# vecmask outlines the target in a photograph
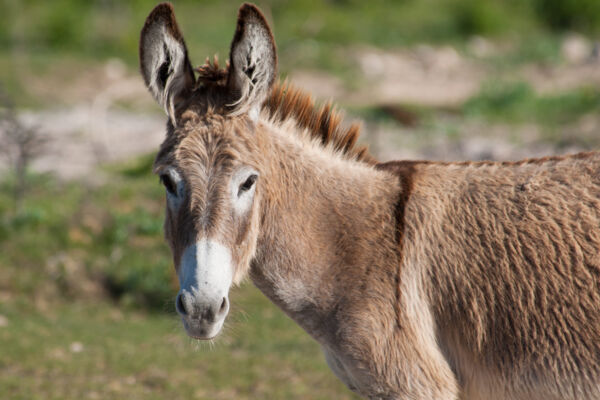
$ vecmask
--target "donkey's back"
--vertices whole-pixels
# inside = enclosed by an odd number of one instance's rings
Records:
[[[418,262],[424,270],[423,288],[434,318],[437,340],[456,377],[465,398],[560,399],[600,398],[600,153],[583,153],[578,155],[508,163],[479,163],[445,164],[421,162],[402,162],[387,165],[403,177],[405,194],[403,252],[404,263]]]

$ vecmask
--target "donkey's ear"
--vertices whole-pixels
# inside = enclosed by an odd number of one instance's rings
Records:
[[[146,85],[156,100],[165,110],[175,125],[175,110],[177,105],[193,88],[195,80],[194,73],[188,57],[186,45],[176,22],[172,5],[168,3],[162,3],[155,7],[147,18],[141,33],[139,53],[141,71]]]
[[[249,112],[252,118],[257,116],[262,104],[268,95],[277,74],[277,61],[276,48],[273,36],[264,16],[258,8],[252,4],[244,3],[239,10],[236,31],[231,46],[228,85],[232,98],[236,99],[232,105],[237,112]]]

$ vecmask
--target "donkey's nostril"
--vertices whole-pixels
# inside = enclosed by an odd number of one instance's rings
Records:
[[[176,309],[179,313],[183,315],[187,315],[187,312],[185,308],[181,294],[178,294],[176,300]]]
[[[221,314],[227,311],[228,303],[227,297],[223,297],[223,299],[219,310],[219,314]]]

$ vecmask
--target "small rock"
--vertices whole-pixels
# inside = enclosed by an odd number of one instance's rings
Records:
[[[8,320],[5,316],[1,315],[0,316],[0,327],[4,327],[8,326],[9,321]]]
[[[83,351],[84,347],[82,343],[80,342],[74,342],[70,344],[69,348],[72,353],[79,353]]]
[[[371,52],[366,54],[359,57],[359,64],[362,71],[365,76],[369,78],[378,77],[385,73],[385,64],[383,58],[378,54],[374,52]]]
[[[493,54],[495,49],[492,43],[488,40],[480,36],[473,36],[469,41],[467,45],[468,51],[476,57],[483,58],[487,57]]]
[[[420,45],[415,48],[415,55],[417,59],[423,66],[425,68],[429,70],[434,70],[438,72],[446,72],[460,68],[462,64],[462,57],[454,47],[449,46],[437,47],[433,47],[429,45]]]
[[[571,34],[565,38],[562,44],[561,48],[561,52],[564,59],[570,64],[578,64],[587,61],[591,57],[592,53],[592,45],[589,40],[582,36],[574,34]]]
[[[126,65],[121,59],[115,58],[110,58],[106,63],[104,67],[106,76],[111,80],[117,80],[125,76],[127,69]]]

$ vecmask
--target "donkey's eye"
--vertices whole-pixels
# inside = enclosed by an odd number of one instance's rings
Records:
[[[247,178],[245,182],[240,185],[238,192],[238,196],[239,196],[244,192],[250,190],[256,181],[257,180],[257,176],[256,174],[252,174]]]
[[[168,174],[161,174],[159,178],[160,178],[161,183],[165,186],[166,189],[170,194],[175,195],[176,193],[176,186],[171,178]]]

